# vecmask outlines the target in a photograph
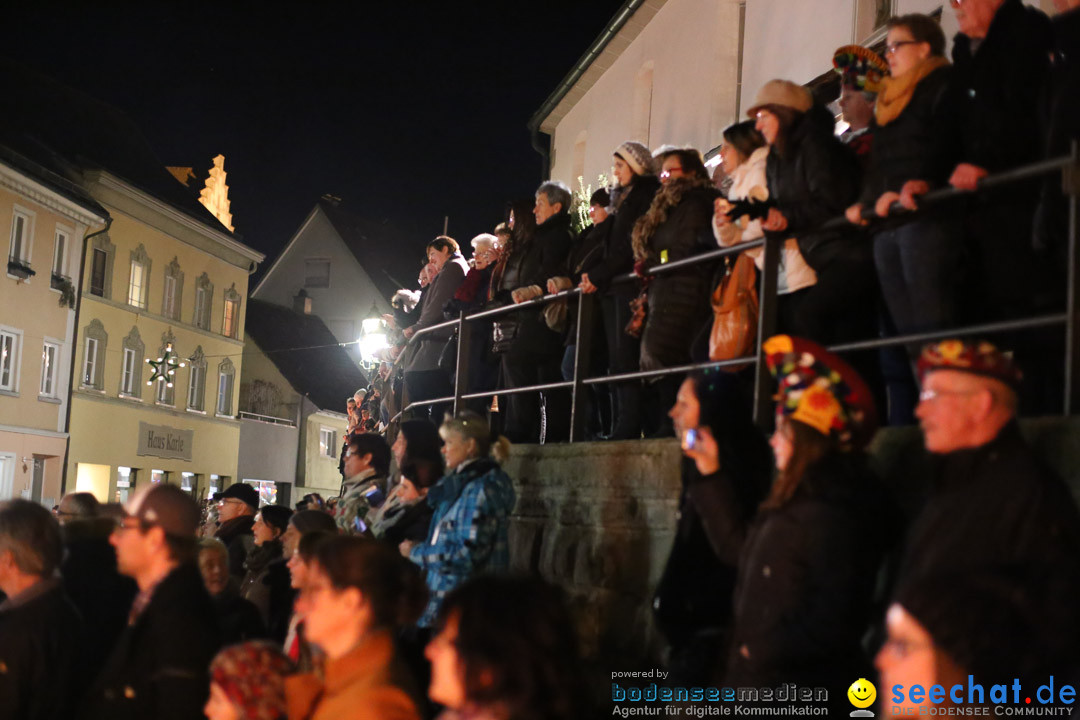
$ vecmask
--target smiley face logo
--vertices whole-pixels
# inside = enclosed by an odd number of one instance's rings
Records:
[[[876,688],[872,683],[864,678],[861,678],[856,681],[848,688],[847,695],[849,700],[854,707],[863,710],[871,706],[876,701]],[[857,714],[860,716],[869,715],[873,713],[861,712],[859,713],[852,713],[853,716]]]

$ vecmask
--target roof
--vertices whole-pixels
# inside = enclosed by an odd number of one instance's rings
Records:
[[[303,314],[279,305],[251,298],[247,301],[246,331],[296,391],[307,398],[322,410],[340,411],[345,399],[368,384],[366,376],[318,316]]]
[[[559,122],[611,66],[668,0],[626,0],[582,56],[526,124],[529,129],[551,134]]]
[[[0,83],[11,100],[0,114],[0,139],[13,150],[47,167],[62,160],[71,170],[83,171],[101,169],[165,203],[214,230],[236,238],[198,200],[198,196],[179,183],[159,159],[135,122],[120,110],[52,78],[6,58],[0,58]]]
[[[403,287],[413,288],[423,259],[428,239],[410,240],[387,221],[377,222],[365,219],[342,208],[339,201],[325,197],[318,202],[318,206],[326,215],[350,251],[378,289],[381,296],[388,301],[395,292]],[[415,247],[415,256],[411,259],[407,250],[409,246]]]
[[[109,218],[109,214],[88,192],[64,175],[69,171],[59,159],[45,155],[40,163],[7,146],[3,133],[0,133],[0,162],[37,181],[68,200],[73,202],[91,214],[104,220]]]

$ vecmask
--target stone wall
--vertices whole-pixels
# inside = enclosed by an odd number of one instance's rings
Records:
[[[539,572],[543,577],[566,588],[575,607],[586,655],[604,665],[628,669],[658,660],[664,645],[652,623],[651,597],[669,553],[675,526],[680,483],[678,472],[680,453],[676,440],[655,440],[544,446],[515,446],[505,467],[515,481],[518,499],[510,530],[511,558],[515,570]],[[916,511],[928,476],[918,428],[896,428],[879,432],[871,449],[877,469],[908,515]],[[1034,447],[1068,482],[1080,501],[1080,418],[1026,420],[1022,429]]]

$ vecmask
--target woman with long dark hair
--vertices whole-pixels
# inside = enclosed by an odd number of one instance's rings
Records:
[[[836,678],[867,678],[871,668],[860,641],[869,624],[873,592],[886,544],[888,503],[863,449],[877,425],[873,401],[864,382],[847,363],[812,342],[787,336],[774,336],[763,347],[769,369],[779,382],[776,429],[771,440],[778,474],[749,531],[740,556],[735,596],[733,640],[724,683],[734,687],[765,687],[792,682],[805,687],[835,686]],[[843,699],[836,692],[837,710]]]
[[[364,718],[419,719],[422,699],[406,666],[398,659],[393,638],[394,630],[415,621],[426,599],[426,591],[417,569],[384,544],[357,536],[332,536],[318,545],[314,561],[308,566],[302,594],[305,607],[304,635],[322,650],[326,658],[321,672],[294,676],[285,680],[290,719],[330,720]]]
[[[634,141],[627,141],[614,150],[612,171],[617,186],[612,190],[611,211],[614,215],[604,241],[603,254],[584,269],[579,286],[584,294],[602,292],[601,306],[610,372],[614,374],[632,372],[639,370],[640,338],[626,334],[625,329],[631,318],[630,304],[639,291],[636,283],[611,284],[614,278],[632,271],[634,264],[632,233],[636,221],[647,212],[660,186],[656,173],[656,163],[647,147]],[[609,439],[638,439],[642,433],[641,410],[641,381],[630,381],[614,385],[612,409],[613,425]]]
[[[439,616],[439,629],[425,652],[433,667],[428,697],[447,708],[442,718],[453,720],[563,720],[591,717],[573,621],[562,590],[539,579],[491,576],[474,579],[448,595]]]
[[[752,419],[752,403],[735,375],[717,369],[692,373],[682,382],[670,414],[683,449],[682,476],[683,487],[674,542],[653,602],[654,615],[671,648],[668,664],[669,682],[676,686],[707,686],[717,673],[731,629],[731,600],[734,589],[738,556],[750,521],[769,483],[771,459],[769,448]]]

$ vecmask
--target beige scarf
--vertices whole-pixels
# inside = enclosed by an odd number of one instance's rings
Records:
[[[922,61],[916,66],[903,75],[896,77],[891,76],[884,78],[881,90],[878,95],[875,110],[876,121],[879,126],[887,125],[898,117],[906,107],[910,100],[918,83],[936,69],[949,64],[946,58],[937,56],[931,56]]]

